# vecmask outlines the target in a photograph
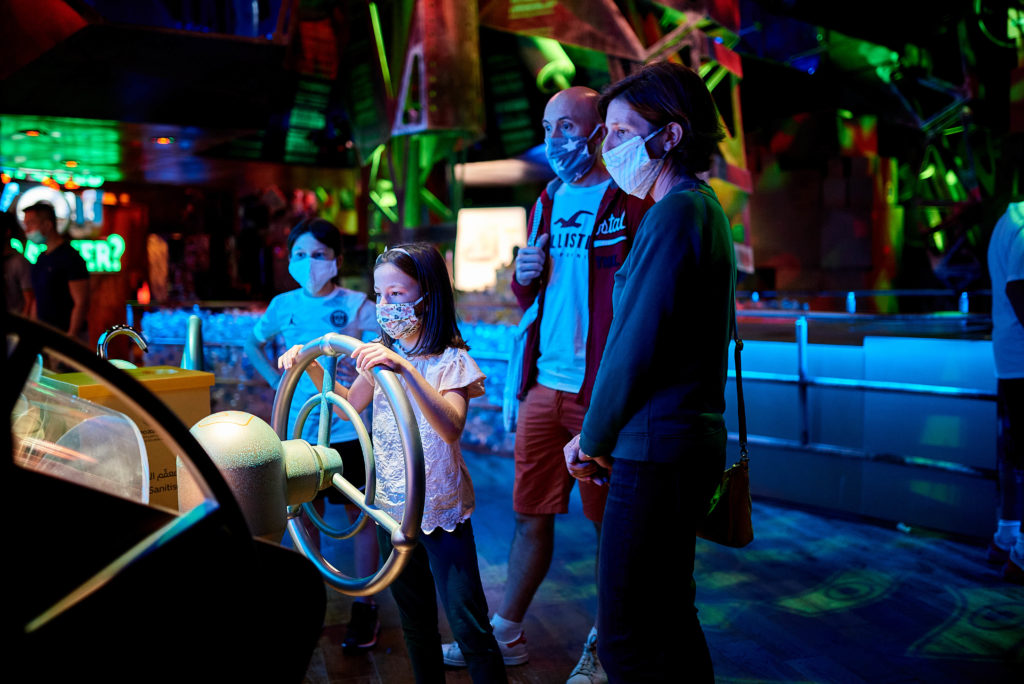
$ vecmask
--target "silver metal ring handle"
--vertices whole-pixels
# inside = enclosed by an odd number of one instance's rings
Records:
[[[297,549],[311,560],[330,586],[345,594],[363,596],[377,593],[389,585],[402,571],[409,560],[420,533],[425,495],[425,473],[421,440],[415,415],[396,373],[381,367],[374,367],[373,372],[395,416],[403,450],[406,476],[403,518],[401,523],[372,504],[372,497],[367,497],[340,474],[333,475],[332,484],[356,505],[366,516],[389,532],[394,550],[374,575],[361,578],[350,577],[333,566],[312,546],[307,533],[295,518],[296,511],[289,509],[288,529]],[[329,333],[304,345],[291,367],[282,377],[274,402],[271,425],[281,440],[288,437],[288,415],[297,384],[308,366],[320,356],[336,357],[350,354],[363,343],[353,338],[333,333]],[[377,480],[373,458],[363,459],[371,468],[367,470],[367,485]],[[328,391],[321,394],[320,402],[334,403],[344,401],[332,392]],[[360,441],[365,451],[368,439]],[[325,441],[322,425],[320,443]],[[324,382],[332,382],[326,374]]]

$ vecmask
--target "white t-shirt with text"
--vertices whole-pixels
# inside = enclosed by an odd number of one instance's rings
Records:
[[[584,187],[562,184],[554,193],[548,255],[550,267],[541,319],[537,382],[552,389],[574,393],[579,392],[585,375],[587,338],[589,331],[589,244],[600,203],[611,180],[596,185]]]

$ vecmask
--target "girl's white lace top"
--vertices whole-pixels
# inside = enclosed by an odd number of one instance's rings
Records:
[[[424,457],[426,481],[425,501],[421,530],[428,534],[438,527],[451,532],[457,524],[468,519],[474,508],[473,486],[458,443],[446,444],[424,417],[416,400],[411,401],[420,431]],[[372,434],[377,473],[375,504],[398,521],[402,521],[405,498],[405,467],[403,450],[395,417],[382,389],[374,383]],[[469,399],[483,395],[485,376],[466,350],[450,347],[438,356],[410,356],[396,345],[395,351],[408,360],[438,392],[467,387]],[[406,388],[405,380],[399,374],[399,382]]]

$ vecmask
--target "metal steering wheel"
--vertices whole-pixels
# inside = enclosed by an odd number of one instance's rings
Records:
[[[346,528],[336,529],[327,524],[309,503],[302,504],[301,509],[324,534],[336,539],[350,538],[362,529],[370,518],[389,533],[394,550],[374,575],[361,578],[350,577],[331,565],[311,543],[308,534],[297,519],[301,507],[289,507],[287,527],[297,549],[311,560],[330,586],[346,594],[360,596],[378,593],[400,574],[411,557],[420,533],[425,493],[425,472],[420,434],[412,407],[395,373],[385,368],[375,367],[373,372],[396,418],[405,461],[405,504],[402,523],[374,506],[376,471],[371,440],[359,415],[351,404],[332,390],[338,356],[350,355],[362,343],[351,337],[329,333],[306,344],[280,382],[274,402],[271,426],[281,440],[288,439],[288,415],[297,384],[308,366],[319,357],[326,357],[323,388],[320,394],[310,397],[301,408],[292,431],[293,440],[301,437],[302,429],[313,407],[319,405],[320,417],[317,445],[330,448],[330,414],[333,407],[341,408],[355,428],[364,457],[366,477],[365,495],[341,474],[333,474],[331,484],[361,509],[357,520]]]

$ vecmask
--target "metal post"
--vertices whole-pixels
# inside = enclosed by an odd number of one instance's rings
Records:
[[[318,445],[323,446],[330,446],[331,411],[332,407],[327,395],[333,391],[337,364],[337,356],[327,356],[321,364],[324,371],[324,376],[321,397],[318,433]]]
[[[798,369],[798,384],[800,431],[800,441],[803,446],[809,443],[807,384],[808,375],[807,360],[807,318],[802,316],[795,321],[795,328]]]

